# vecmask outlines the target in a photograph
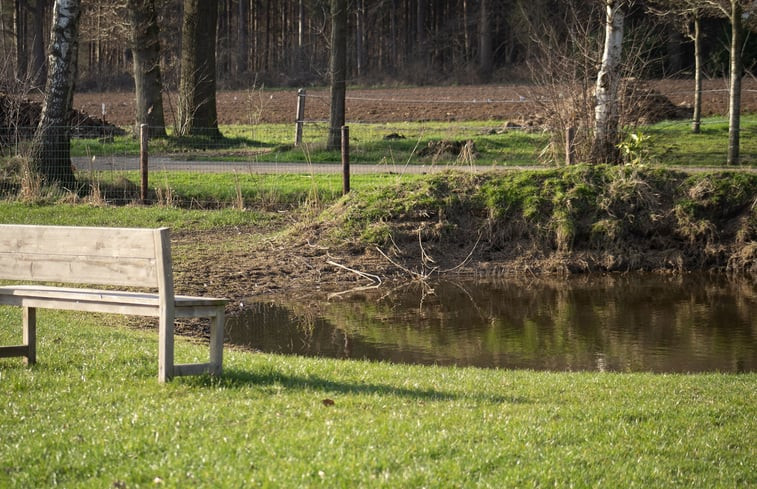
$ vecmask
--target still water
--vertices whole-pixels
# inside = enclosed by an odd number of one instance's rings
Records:
[[[661,276],[635,275],[502,281],[437,282],[426,286],[415,282],[392,290],[381,289],[344,295],[330,300],[316,299],[291,302],[245,302],[242,312],[229,318],[228,332],[231,342],[267,352],[411,363],[566,371],[575,370],[674,372],[757,372],[757,284],[710,275]]]

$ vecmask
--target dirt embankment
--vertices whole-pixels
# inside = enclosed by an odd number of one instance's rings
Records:
[[[232,306],[247,297],[275,293],[310,294],[317,290],[336,291],[377,284],[377,276],[387,288],[396,280],[418,279],[442,273],[489,274],[532,274],[652,270],[682,272],[699,268],[757,275],[757,186],[752,175],[689,176],[681,173],[630,168],[600,169],[583,168],[528,173],[440,176],[386,190],[384,194],[356,193],[317,215],[293,212],[271,228],[230,229],[177,235],[177,290],[232,297]],[[427,120],[516,120],[530,117],[538,108],[527,85],[473,86],[348,90],[347,121],[388,122]],[[221,124],[293,122],[297,99],[296,90],[247,90],[218,93],[218,115]],[[82,93],[75,96],[74,106],[84,112],[100,114],[104,102],[106,120],[125,127],[133,122],[133,95],[129,93]],[[693,96],[691,80],[650,81],[651,88],[664,95],[675,106],[692,106]],[[727,114],[727,84],[720,79],[705,82],[704,115]],[[328,90],[308,89],[306,120],[320,120],[328,117]],[[743,112],[757,112],[757,80],[746,80],[742,97]],[[171,125],[171,100],[167,96],[167,124]]]
[[[393,283],[460,274],[533,276],[547,274],[626,272],[639,270],[679,273],[696,270],[725,271],[757,278],[757,175],[725,172],[691,175],[675,171],[630,167],[581,166],[562,169],[472,175],[459,173],[435,175],[416,182],[354,193],[317,214],[288,216],[269,228],[230,229],[176,235],[177,290],[227,296],[233,299],[231,309],[249,297],[278,293],[311,295],[316,292],[337,292],[368,286],[391,288]]]

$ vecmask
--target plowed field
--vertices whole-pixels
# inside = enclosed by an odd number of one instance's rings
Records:
[[[510,120],[526,118],[539,110],[532,97],[533,87],[526,85],[484,85],[479,86],[431,87],[365,89],[349,89],[347,93],[347,122]],[[294,122],[296,113],[297,89],[251,89],[244,91],[220,91],[216,97],[220,124],[281,123]],[[109,92],[105,93],[80,93],[75,96],[73,107],[93,116],[102,116],[104,103],[106,121],[125,127],[134,121],[134,95],[130,92]],[[728,107],[727,81],[723,80],[706,80],[703,101],[703,115],[726,115]],[[650,81],[649,86],[666,96],[675,104],[690,106],[693,102],[693,82],[689,80]],[[328,119],[329,89],[307,89],[305,120],[324,120]],[[757,112],[757,80],[744,80],[742,96],[742,112]],[[176,96],[166,96],[164,104],[167,125],[172,125]]]

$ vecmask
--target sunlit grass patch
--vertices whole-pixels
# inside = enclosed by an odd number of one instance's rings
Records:
[[[755,484],[753,421],[757,404],[756,375],[673,375],[539,372],[414,366],[226,351],[223,377],[179,378],[163,386],[157,383],[157,332],[126,330],[121,317],[41,311],[37,366],[25,367],[19,359],[0,359],[1,432],[0,485],[7,488],[58,485],[70,487],[234,487],[240,485],[275,487],[507,487],[536,486],[689,487],[746,487]],[[0,343],[14,341],[21,318],[20,310],[0,307]],[[176,358],[190,362],[207,354],[206,347],[179,339]]]

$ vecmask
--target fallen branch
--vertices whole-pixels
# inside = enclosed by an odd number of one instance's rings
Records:
[[[370,280],[374,282],[376,288],[382,284],[382,280],[379,276],[356,270],[339,263],[335,262],[332,260],[328,260],[327,263],[334,266],[338,267],[353,273],[359,276]]]
[[[407,273],[417,279],[424,280],[428,279],[428,275],[423,274],[409,269],[393,260],[388,256],[376,245],[376,250],[388,261],[393,265],[403,271]]]
[[[327,300],[347,294],[367,290],[377,289],[382,285],[382,281],[379,276],[356,270],[339,263],[332,260],[328,260],[327,263],[333,266],[346,270],[359,276],[370,280],[375,283],[372,285],[360,286],[347,290],[328,294]]]

